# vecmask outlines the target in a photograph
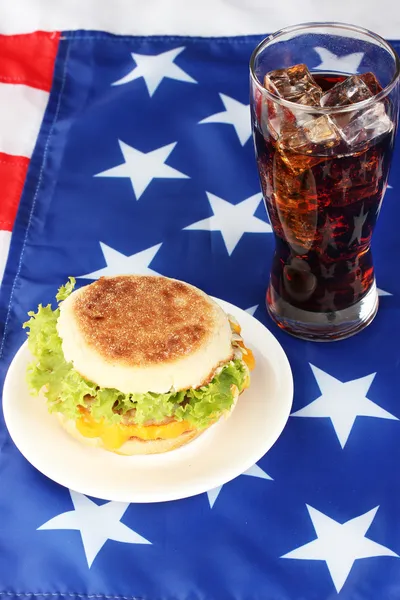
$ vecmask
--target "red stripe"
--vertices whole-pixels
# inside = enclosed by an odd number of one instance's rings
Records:
[[[8,155],[4,153],[0,153],[0,229],[5,230],[12,231],[13,226],[23,188],[29,163],[29,159],[24,157]]]
[[[6,36],[0,35],[0,82],[7,84],[21,84],[48,92],[51,91],[54,66],[60,37],[60,32],[45,32],[39,31],[29,34]],[[0,229],[12,231],[29,164],[29,159],[21,156],[15,156],[0,152]],[[21,122],[20,126],[25,128],[25,123]],[[6,111],[6,106],[1,108]]]
[[[60,36],[60,32],[45,32],[39,31],[34,33],[8,36],[0,35],[0,82],[16,84],[23,84],[46,91],[50,91],[52,83],[54,65]]]

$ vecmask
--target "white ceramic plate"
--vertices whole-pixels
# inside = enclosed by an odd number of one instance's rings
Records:
[[[179,499],[199,494],[226,483],[244,472],[259,460],[273,445],[282,431],[290,414],[293,394],[293,383],[290,365],[282,348],[274,337],[261,323],[244,311],[224,301],[217,300],[224,310],[237,318],[241,325],[243,338],[255,354],[256,368],[252,373],[251,386],[241,395],[233,412],[229,419],[218,422],[197,439],[185,446],[164,454],[144,456],[123,457],[97,448],[85,446],[67,434],[54,415],[49,414],[43,398],[30,396],[25,381],[26,367],[31,358],[26,342],[20,349],[10,365],[4,385],[3,408],[6,424],[14,443],[29,462],[47,477],[64,486],[87,495],[103,499],[127,502],[155,502]]]

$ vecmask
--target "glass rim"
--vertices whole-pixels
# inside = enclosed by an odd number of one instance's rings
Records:
[[[251,79],[261,93],[265,95],[275,102],[292,110],[325,115],[350,112],[356,110],[365,108],[383,99],[391,92],[398,82],[400,74],[400,60],[396,51],[389,42],[379,35],[365,28],[346,23],[331,21],[332,22],[307,22],[289,26],[281,29],[271,34],[260,42],[253,51],[249,61]],[[257,77],[254,70],[256,58],[262,49],[270,43],[285,34],[308,28],[310,29],[323,28],[341,29],[340,28],[362,33],[372,38],[384,46],[393,59],[395,64],[395,72],[391,80],[382,91],[368,99],[352,104],[341,107],[334,107],[312,106],[304,105],[290,101],[276,95],[264,87]]]

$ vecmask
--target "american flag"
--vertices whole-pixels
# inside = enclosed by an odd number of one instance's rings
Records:
[[[265,314],[264,299],[274,242],[262,201],[252,145],[248,101],[248,60],[260,36],[221,38],[117,36],[99,31],[77,30],[0,37],[0,104],[0,169],[1,193],[0,220],[2,257],[10,245],[0,296],[2,336],[0,378],[26,336],[20,327],[30,309],[53,300],[56,288],[73,274],[81,285],[102,275],[128,272],[157,273],[189,281],[207,292],[244,308],[267,325],[284,347],[294,372],[295,392],[293,412],[282,435],[270,451],[246,473],[226,485],[190,499],[158,504],[127,504],[95,500],[53,483],[37,472],[16,450],[0,416],[0,598],[105,598],[113,600],[206,599],[321,600],[338,597],[347,600],[398,599],[400,592],[400,488],[396,465],[399,456],[399,307],[400,287],[396,271],[398,251],[397,153],[374,241],[374,256],[382,303],[375,323],[356,337],[337,344],[321,346],[293,339],[278,331]],[[321,57],[316,51],[310,58],[316,68],[325,60],[343,60],[344,55]],[[347,60],[362,64],[362,57],[347,56]],[[18,106],[18,111],[6,111],[7,106]]]

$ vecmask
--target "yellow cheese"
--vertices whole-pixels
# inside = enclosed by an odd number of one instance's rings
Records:
[[[244,346],[247,352],[246,354],[243,354],[242,359],[250,370],[253,370],[255,367],[255,359],[253,353],[250,349],[245,346]]]
[[[146,426],[140,425],[108,424],[103,421],[98,422],[93,420],[88,414],[77,420],[76,426],[79,432],[84,436],[90,438],[101,438],[106,449],[118,449],[127,441],[132,437],[136,437],[142,440],[169,439],[177,437],[187,431],[192,429],[189,423],[185,421],[180,422],[174,421],[164,425],[150,425]]]
[[[239,324],[232,321],[230,321],[231,327],[231,328],[233,331],[235,333],[239,335],[241,334],[241,328]]]

